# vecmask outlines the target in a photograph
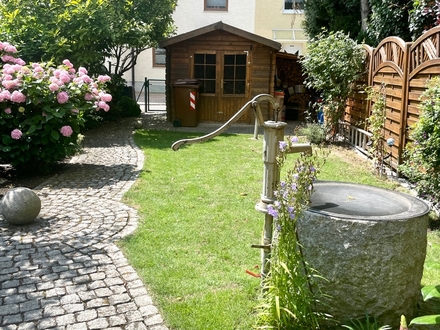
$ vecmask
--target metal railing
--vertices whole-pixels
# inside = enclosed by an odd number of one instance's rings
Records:
[[[137,81],[131,84],[134,89],[135,99],[140,105],[145,104],[145,112],[152,111],[166,111],[166,104],[165,83],[165,79],[151,79],[145,78],[144,82]]]

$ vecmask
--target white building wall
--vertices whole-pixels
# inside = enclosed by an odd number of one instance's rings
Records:
[[[211,24],[220,21],[222,21],[227,24],[249,32],[254,33],[255,4],[256,0],[228,0],[228,11],[204,11],[204,0],[179,0],[173,16],[173,18],[177,27],[177,34],[185,33]]]

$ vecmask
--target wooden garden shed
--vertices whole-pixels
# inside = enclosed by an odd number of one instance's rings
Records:
[[[280,43],[276,42],[226,24],[221,21],[165,40],[160,43],[160,47],[166,49],[166,91],[167,119],[174,122],[182,116],[191,116],[196,117],[189,126],[195,126],[200,122],[225,122],[233,116],[243,105],[255,96],[262,93],[273,94],[274,88],[274,79],[276,72],[276,55],[281,47]],[[239,122],[252,123],[254,119],[252,112],[248,112],[240,118]],[[268,120],[270,115],[269,105],[263,105],[263,112]],[[192,94],[187,97],[186,92],[190,90]]]

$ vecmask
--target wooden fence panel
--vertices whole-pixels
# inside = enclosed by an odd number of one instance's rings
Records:
[[[406,93],[407,95],[407,105],[406,124],[405,129],[406,133],[405,145],[409,140],[410,127],[418,121],[419,111],[420,97],[426,87],[426,81],[435,76],[440,75],[440,27],[435,27],[424,34],[413,43],[409,50],[408,81]]]
[[[358,128],[365,129],[366,125],[366,119],[369,115],[368,108],[368,103],[367,96],[364,92],[365,86],[368,86],[370,82],[369,81],[371,61],[371,57],[373,50],[373,48],[367,45],[363,45],[366,52],[365,70],[361,77],[354,84],[354,88],[352,93],[347,99],[343,121]]]
[[[394,145],[390,150],[392,154],[390,165],[395,169],[403,162],[402,155],[405,147],[409,140],[410,127],[418,121],[419,113],[420,97],[426,88],[426,81],[435,76],[440,76],[440,25],[426,32],[413,43],[405,43],[402,39],[395,37],[389,37],[385,39],[374,49],[368,46],[364,46],[369,61],[368,72],[368,86],[380,87],[382,83],[386,84],[386,102],[387,108],[384,135],[384,139],[394,138]],[[373,102],[360,102],[365,96],[362,89],[358,88],[353,95],[348,99],[344,119],[345,123],[358,127],[363,128],[355,123],[366,121],[370,114]]]
[[[393,139],[394,143],[387,151],[392,153],[388,163],[395,169],[400,162],[405,132],[403,128],[405,117],[405,113],[406,97],[405,93],[407,76],[407,60],[409,45],[399,38],[395,37],[388,37],[381,42],[372,52],[372,61],[370,70],[370,86],[378,90],[385,84],[386,102],[386,117],[383,136],[384,140]],[[372,107],[375,101],[371,101]]]

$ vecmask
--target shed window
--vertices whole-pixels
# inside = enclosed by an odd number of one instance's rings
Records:
[[[284,9],[285,11],[292,10],[304,10],[304,0],[284,0]]]
[[[215,94],[216,90],[216,54],[194,54],[194,78],[198,79],[200,83],[201,87],[201,93],[211,93]]]
[[[247,56],[240,54],[235,54],[229,55],[224,55],[224,60],[223,83],[223,94],[245,94],[246,82],[246,68]]]
[[[228,10],[228,0],[204,0],[204,4],[205,4],[204,10],[211,10],[224,11]]]
[[[159,66],[165,66],[166,62],[166,50],[162,48],[153,48],[153,65],[154,67]]]

